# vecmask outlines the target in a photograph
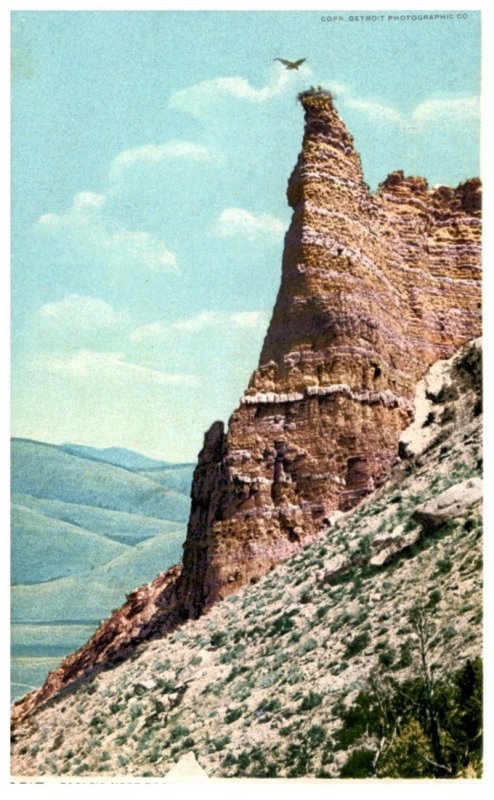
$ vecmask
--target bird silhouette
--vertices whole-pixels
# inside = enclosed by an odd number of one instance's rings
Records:
[[[281,58],[275,58],[274,61],[279,61],[289,70],[298,70],[299,66],[306,61],[306,58],[303,58],[296,61],[291,61]]]

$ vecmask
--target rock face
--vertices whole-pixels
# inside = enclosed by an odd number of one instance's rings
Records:
[[[359,156],[328,92],[310,90],[300,97],[305,113],[305,131],[302,151],[288,185],[288,199],[295,212],[285,240],[281,285],[257,369],[225,432],[216,422],[206,436],[193,481],[192,506],[179,590],[180,602],[192,617],[245,583],[252,581],[326,529],[333,511],[349,509],[386,480],[396,459],[399,434],[411,420],[415,385],[433,362],[451,356],[462,344],[480,334],[480,182],[475,178],[453,189],[443,186],[429,190],[426,180],[393,172],[373,195],[363,180]]]
[[[16,704],[13,717],[20,719],[63,687],[115,659],[122,658],[141,641],[199,615],[225,596],[259,577],[330,527],[332,522],[385,482],[398,458],[399,436],[412,419],[415,385],[436,360],[449,358],[461,345],[480,335],[480,182],[475,178],[455,188],[429,188],[424,178],[405,178],[402,172],[392,173],[373,195],[363,180],[359,157],[328,92],[310,90],[300,97],[305,113],[305,131],[302,151],[288,185],[288,199],[295,212],[285,240],[281,285],[257,369],[226,429],[217,421],[206,434],[192,486],[192,505],[182,564],[131,595],[128,602],[99,628],[92,640],[50,674],[43,688]],[[347,568],[345,561],[332,564],[328,580]],[[390,544],[393,552],[406,541]]]

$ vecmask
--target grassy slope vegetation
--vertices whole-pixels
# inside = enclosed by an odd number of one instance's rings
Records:
[[[379,761],[379,720],[367,725],[368,708],[355,715],[353,710],[361,692],[386,699],[408,680],[417,689],[424,674],[420,641],[415,620],[418,608],[426,620],[427,665],[438,688],[443,678],[449,680],[447,698],[457,696],[457,671],[481,653],[481,519],[478,508],[470,508],[381,565],[372,567],[363,560],[373,539],[418,527],[413,515],[415,507],[479,471],[480,435],[460,427],[454,443],[442,440],[412,473],[399,476],[307,548],[257,582],[218,604],[204,618],[189,622],[169,637],[141,645],[128,660],[53,700],[19,728],[14,749],[14,773],[25,775],[109,776],[116,775],[163,776],[184,755],[192,752],[210,776],[269,777],[309,777],[368,776]],[[387,752],[388,764],[407,762],[414,768],[435,769],[425,729],[414,717],[384,741],[396,750]],[[471,774],[474,747],[479,743],[472,740],[472,753],[464,751],[457,774]],[[334,564],[350,558],[351,566],[338,575]]]
[[[87,640],[100,620],[123,602],[126,594],[181,558],[189,507],[189,495],[192,465],[167,465],[118,448],[94,452],[92,448],[80,448],[80,454],[66,452],[60,447],[16,438],[12,442],[12,547],[13,693],[15,698],[43,682],[47,672],[65,655]],[[144,470],[170,470],[170,481],[163,478],[158,481],[135,472],[127,466],[104,463],[104,456]],[[57,642],[53,645],[54,623],[58,625]],[[16,639],[22,627],[22,646]]]

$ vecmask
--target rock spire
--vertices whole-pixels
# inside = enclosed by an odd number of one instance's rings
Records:
[[[451,356],[462,344],[480,334],[480,182],[475,178],[453,189],[443,186],[430,189],[425,179],[394,172],[372,194],[364,181],[359,157],[328,91],[310,90],[299,95],[305,111],[305,129],[302,151],[288,183],[288,200],[294,212],[285,240],[281,284],[259,363],[225,433],[219,422],[208,431],[193,480],[192,505],[179,591],[180,602],[194,618],[209,605],[249,581],[253,581],[328,527],[334,511],[348,510],[387,479],[397,458],[399,433],[411,420],[415,384],[434,361]]]

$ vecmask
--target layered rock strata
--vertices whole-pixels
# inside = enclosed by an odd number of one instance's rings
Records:
[[[432,363],[451,356],[462,344],[480,335],[480,181],[474,178],[453,189],[443,186],[430,189],[423,178],[405,177],[401,171],[392,173],[373,194],[364,182],[358,153],[327,92],[310,90],[300,97],[305,113],[305,130],[302,151],[288,185],[288,200],[295,211],[285,241],[280,289],[257,369],[227,429],[217,421],[207,433],[193,478],[191,511],[182,568],[177,567],[131,595],[127,603],[102,625],[93,638],[50,675],[44,687],[16,704],[14,718],[20,718],[63,687],[128,654],[140,641],[170,630],[189,618],[196,618],[213,603],[260,576],[330,526],[333,517],[348,510],[385,482],[398,458],[399,436],[412,419],[415,386]]]
[[[387,479],[397,458],[399,433],[411,421],[415,384],[434,361],[451,356],[459,346],[480,334],[480,180],[472,179],[454,189],[443,186],[430,189],[425,179],[392,172],[373,195],[364,181],[359,157],[327,91],[308,91],[300,97],[306,115],[303,148],[288,184],[288,201],[295,211],[285,240],[281,285],[256,372],[225,432],[218,422],[208,432],[193,481],[192,506],[179,591],[180,601],[192,616],[283,560],[325,529],[334,510],[348,510]]]

